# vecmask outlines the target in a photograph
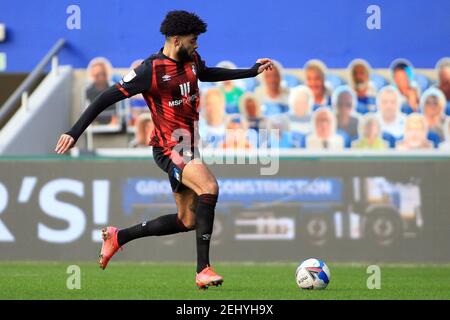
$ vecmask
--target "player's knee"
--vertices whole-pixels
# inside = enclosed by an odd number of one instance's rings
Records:
[[[194,230],[195,228],[195,218],[189,217],[190,216],[186,216],[182,218],[181,221],[186,229],[187,229],[186,231]]]
[[[211,180],[204,184],[204,186],[202,186],[201,191],[202,194],[212,194],[217,195],[219,192],[219,186],[216,179],[211,179]]]

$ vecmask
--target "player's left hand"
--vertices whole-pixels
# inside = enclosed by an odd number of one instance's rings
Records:
[[[272,60],[268,58],[261,58],[256,61],[256,63],[262,64],[261,65],[258,69],[258,74],[259,74],[266,70],[272,70],[273,64]]]

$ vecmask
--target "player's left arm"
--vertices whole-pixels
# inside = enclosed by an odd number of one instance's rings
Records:
[[[262,58],[257,60],[255,64],[251,68],[247,69],[231,69],[215,67],[207,67],[204,61],[203,62],[197,53],[198,77],[199,80],[205,82],[212,82],[230,80],[254,77],[266,70],[272,68],[272,60],[268,58]]]

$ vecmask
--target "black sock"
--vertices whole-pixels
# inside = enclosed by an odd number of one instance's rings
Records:
[[[124,229],[118,231],[118,242],[119,246],[122,246],[128,242],[135,239],[143,237],[152,236],[160,236],[190,231],[191,229],[186,228],[183,223],[178,217],[177,214],[171,214],[167,215],[161,216],[153,220],[149,221]]]
[[[201,194],[198,199],[198,203],[196,211],[196,229],[197,257],[197,273],[201,272],[204,268],[210,264],[209,257],[209,253],[210,241],[213,229],[214,216],[214,212],[218,196],[213,194]]]

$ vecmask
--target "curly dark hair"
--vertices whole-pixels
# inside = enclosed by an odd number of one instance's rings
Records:
[[[169,11],[161,24],[160,32],[167,37],[176,36],[180,36],[192,34],[197,35],[206,32],[207,28],[207,24],[194,13],[190,13],[186,11],[181,10]]]

